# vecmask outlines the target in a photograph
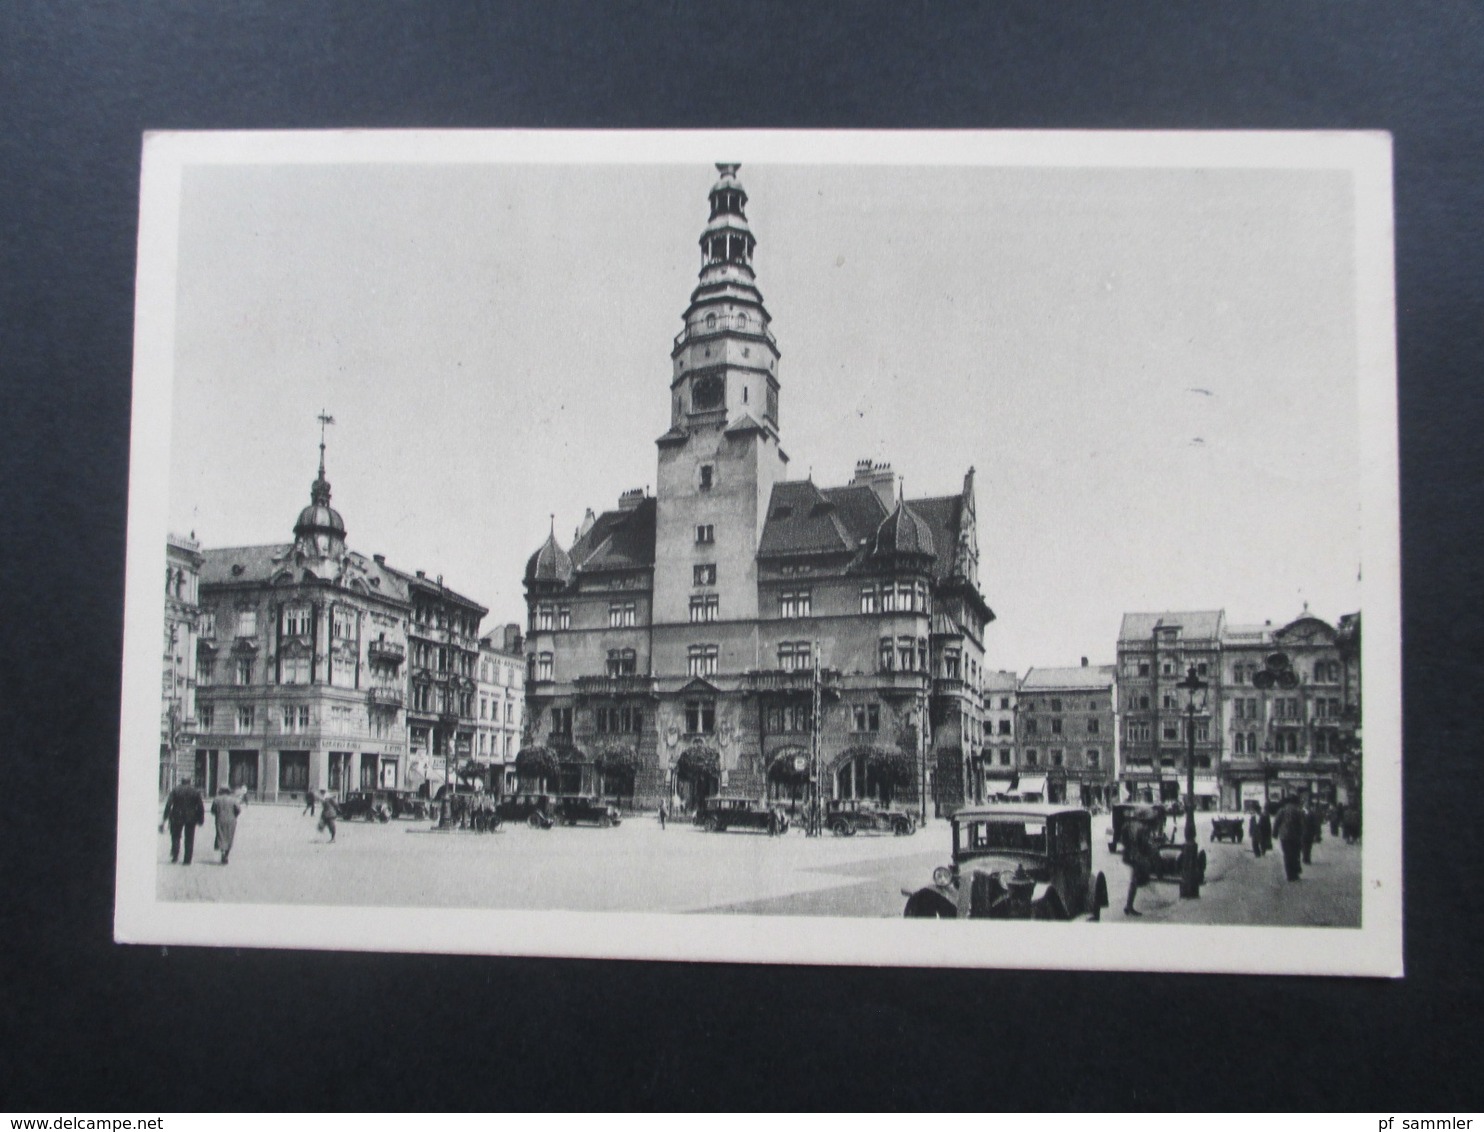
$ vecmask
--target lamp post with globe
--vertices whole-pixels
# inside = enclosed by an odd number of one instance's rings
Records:
[[[1200,679],[1195,666],[1191,664],[1185,678],[1176,684],[1186,695],[1187,744],[1185,819],[1184,842],[1181,860],[1180,898],[1185,899],[1199,899],[1202,880],[1196,831],[1194,778],[1195,758],[1195,722],[1197,712],[1205,709],[1208,683]]]

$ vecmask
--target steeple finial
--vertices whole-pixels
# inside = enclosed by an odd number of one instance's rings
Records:
[[[549,516],[550,525],[549,532],[549,537],[554,538],[554,513],[550,513]]]
[[[317,418],[321,425],[321,438],[319,446],[320,453],[318,477],[321,481],[325,479],[325,427],[335,423],[333,416],[328,415],[323,408]]]

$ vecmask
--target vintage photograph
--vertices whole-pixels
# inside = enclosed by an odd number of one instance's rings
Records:
[[[1390,143],[1378,134],[369,132],[148,135],[141,198],[118,848],[116,938],[135,942],[735,961],[1401,975],[1400,641]]]

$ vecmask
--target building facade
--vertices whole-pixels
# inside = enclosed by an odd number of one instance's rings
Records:
[[[992,800],[996,795],[1010,792],[1014,787],[1018,772],[1016,725],[1019,678],[1015,672],[998,670],[982,673],[985,740],[975,767],[971,789],[971,800],[977,804]]]
[[[420,722],[423,749],[473,744],[473,664],[457,657],[474,654],[483,608],[438,584],[389,568],[381,555],[370,558],[347,548],[345,523],[331,504],[322,441],[318,475],[311,488],[311,501],[297,516],[292,543],[204,550],[202,557],[196,648],[197,732],[193,771],[197,785],[212,792],[225,785],[262,800],[301,796],[308,789],[412,788],[428,778],[428,767],[413,765],[409,745],[409,719]],[[437,706],[409,716],[409,687],[431,686],[454,693],[427,703]],[[427,648],[444,650],[432,660]]]
[[[518,624],[509,624],[486,634],[480,639],[478,684],[479,708],[476,760],[490,768],[490,782],[493,787],[507,792],[515,789],[515,762],[522,740],[524,721],[524,703],[526,666],[523,635]]]
[[[165,607],[158,789],[162,794],[169,791],[182,777],[189,778],[192,771],[197,720],[195,659],[199,612],[199,582],[203,557],[196,539],[169,535],[166,548]]]
[[[1089,666],[1084,658],[1080,667],[1031,668],[1020,682],[1018,701],[1019,740],[1024,765],[1015,790],[1023,796],[1039,796],[1052,803],[1099,807],[1115,798],[1118,786],[1115,776],[1117,735],[1115,666],[1106,665]]]
[[[528,639],[527,702],[529,743],[560,765],[562,781],[609,787],[603,767],[632,767],[632,794],[642,803],[673,797],[686,807],[715,792],[798,798],[818,743],[828,794],[916,799],[948,770],[944,795],[962,795],[965,770],[981,743],[983,633],[993,616],[980,591],[972,468],[954,495],[906,500],[889,466],[862,460],[849,483],[833,488],[789,477],[782,439],[780,356],[751,264],[755,246],[735,165],[720,165],[701,242],[702,270],[671,351],[670,426],[659,438],[656,492],[624,492],[616,509],[585,518],[568,550],[552,534],[527,563]]]
[[[1193,728],[1195,739],[1195,792],[1198,805],[1214,809],[1220,800],[1219,773],[1221,758],[1221,648],[1225,619],[1223,610],[1161,613],[1125,613],[1117,642],[1116,674],[1122,721],[1119,785],[1123,800],[1172,801],[1185,795],[1188,729]],[[1209,686],[1192,716],[1185,693],[1177,685],[1192,667]]]

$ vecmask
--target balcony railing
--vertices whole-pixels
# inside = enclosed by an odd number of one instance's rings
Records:
[[[367,650],[369,659],[376,661],[384,661],[396,664],[400,664],[405,658],[406,654],[405,646],[399,643],[378,640],[374,640],[368,643]]]
[[[402,708],[405,698],[402,689],[394,688],[373,686],[368,689],[368,700],[373,705],[381,707]]]
[[[604,674],[578,677],[575,682],[577,694],[585,696],[653,695],[655,691],[655,682],[652,676],[637,674]]]
[[[811,692],[813,687],[814,674],[812,669],[797,670],[754,670],[744,673],[743,684],[745,690],[756,693],[773,692]],[[840,674],[837,670],[823,669],[819,673],[822,690],[833,690],[838,687]]]

